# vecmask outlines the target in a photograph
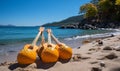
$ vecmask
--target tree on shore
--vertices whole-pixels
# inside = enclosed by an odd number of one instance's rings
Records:
[[[80,9],[80,13],[84,13],[84,17],[86,18],[93,17],[97,17],[98,20],[103,22],[108,21],[110,22],[111,21],[115,22],[113,21],[119,21],[120,23],[120,0],[92,0],[91,3],[87,3],[87,4],[81,6]]]
[[[91,3],[87,3],[89,4],[86,4],[80,7],[80,13],[82,13],[86,12],[84,16],[86,17],[84,18],[91,17],[96,16],[96,15],[98,11],[97,7],[93,4]]]

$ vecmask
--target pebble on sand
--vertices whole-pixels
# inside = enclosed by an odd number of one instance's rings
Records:
[[[109,59],[113,59],[119,57],[114,53],[113,52],[109,54],[105,56],[105,57]]]
[[[91,71],[101,71],[103,70],[99,67],[92,67]]]
[[[99,44],[97,45],[101,45],[99,46],[103,45],[103,41],[99,39],[95,41]]]
[[[102,49],[105,50],[112,50],[113,48],[109,46],[106,46]]]
[[[72,57],[73,61],[80,61],[81,55],[80,54],[76,54]]]
[[[105,67],[105,62],[101,61],[100,64],[101,67]]]
[[[113,50],[120,51],[120,46],[117,46],[113,48],[115,49]]]

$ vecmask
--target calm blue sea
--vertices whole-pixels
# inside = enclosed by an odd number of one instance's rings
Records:
[[[32,42],[32,41],[36,36],[38,32],[39,27],[0,27],[0,45],[14,44],[19,43],[28,42]],[[79,36],[79,38],[87,36],[85,37],[89,37],[86,35],[91,35],[95,34],[106,33],[110,32],[110,30],[88,30],[74,29],[60,29],[57,27],[45,27],[47,30],[47,28],[51,28],[53,33],[58,39],[63,40],[72,38],[76,38],[76,40]],[[45,30],[44,34],[46,39],[47,39],[47,34]]]

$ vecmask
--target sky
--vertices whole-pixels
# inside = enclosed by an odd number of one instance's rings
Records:
[[[91,1],[89,0],[0,0],[0,25],[7,25],[9,24],[19,26],[38,26],[48,23],[57,22],[65,19],[72,16],[76,16],[78,15],[80,6],[86,3],[88,3]]]

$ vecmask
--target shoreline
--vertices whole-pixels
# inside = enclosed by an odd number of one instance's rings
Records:
[[[16,58],[17,52],[12,52],[11,50],[11,52],[13,56],[13,57],[8,55],[8,60],[10,59],[14,61],[0,61],[2,62],[0,66],[0,70],[5,71],[11,71],[11,66],[13,67],[13,71],[22,71],[20,70],[25,71],[25,70],[30,71],[40,71],[38,70],[45,71],[65,71],[63,70],[68,71],[80,71],[78,70],[87,71],[92,71],[90,70],[95,68],[99,69],[102,69],[102,71],[120,71],[120,51],[117,51],[116,48],[120,49],[120,35],[116,35],[118,36],[108,37],[95,39],[89,42],[82,45],[83,46],[77,46],[81,48],[73,48],[73,55],[70,61],[66,63],[67,62],[63,63],[60,61],[59,61],[52,65],[51,64],[45,64],[40,62],[40,65],[39,62],[37,62],[32,64],[26,67],[22,67],[18,66],[17,61],[16,63]],[[114,55],[112,59],[107,58],[107,55],[113,54],[111,53],[114,53]],[[98,45],[97,39],[98,41],[98,39],[102,41],[103,43],[103,45]],[[105,63],[105,67],[101,67],[100,64],[102,61],[104,65]],[[106,47],[110,47],[108,49],[104,50],[102,50]],[[50,66],[48,67],[46,67],[46,65]],[[114,57],[114,56],[118,56],[116,57]],[[37,63],[39,64],[37,65],[36,63]],[[17,68],[14,68],[15,67]]]

